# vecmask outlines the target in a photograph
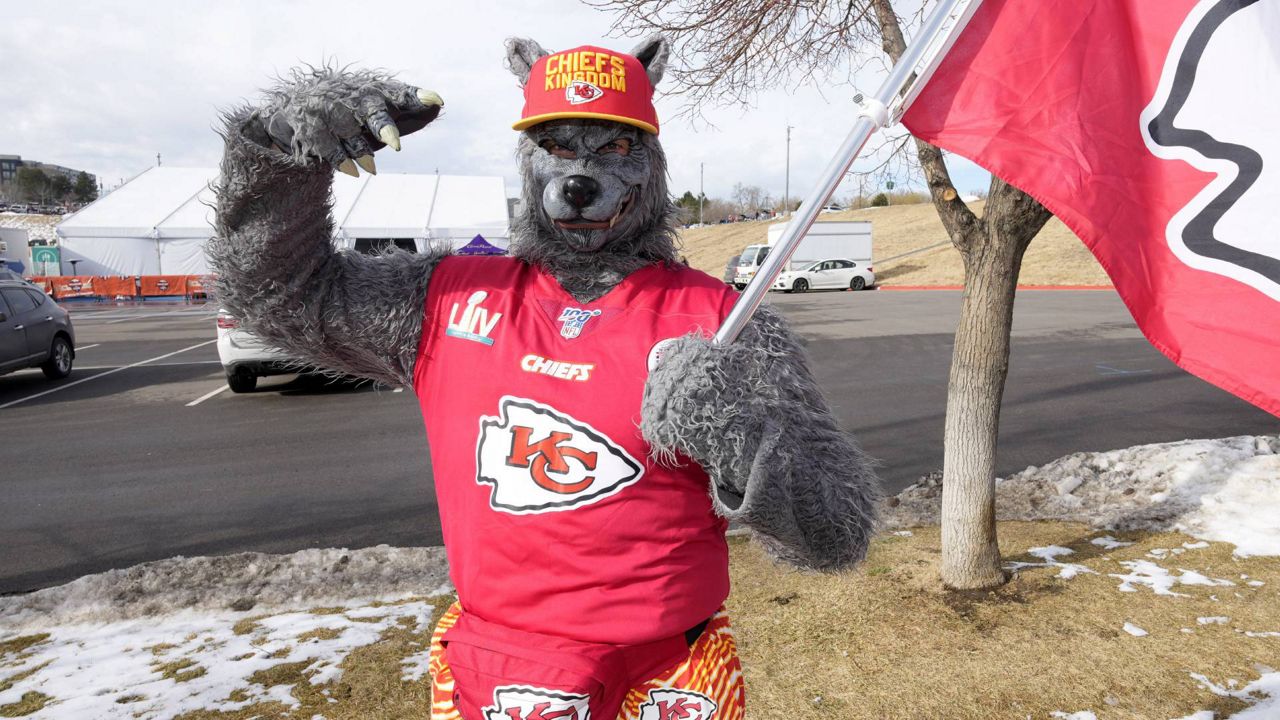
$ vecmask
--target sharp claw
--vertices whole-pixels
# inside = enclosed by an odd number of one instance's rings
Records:
[[[372,155],[365,155],[356,158],[355,161],[360,167],[362,169],[371,175],[376,175],[377,173],[376,166]]]
[[[346,158],[338,167],[338,170],[353,177],[359,177],[359,172],[355,163],[350,158]]]
[[[422,89],[418,89],[416,93],[419,100],[423,105],[444,107],[444,101],[436,92]]]
[[[379,132],[379,137],[382,142],[397,152],[401,150],[400,134],[394,125],[389,124],[383,126]]]

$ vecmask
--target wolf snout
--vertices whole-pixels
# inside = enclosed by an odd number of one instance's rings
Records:
[[[601,190],[599,182],[589,176],[575,175],[566,178],[563,184],[562,193],[566,202],[573,207],[580,210],[590,205],[599,197]]]

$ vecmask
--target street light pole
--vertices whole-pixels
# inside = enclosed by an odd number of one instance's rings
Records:
[[[700,182],[699,205],[699,225],[703,225],[703,213],[705,196],[704,189],[704,179],[705,163],[700,163]]]
[[[786,168],[784,192],[784,214],[790,214],[789,201],[789,169],[790,147],[790,137],[793,126],[787,125],[786,128]]]
[[[873,98],[856,97],[860,106],[855,124],[819,178],[819,182],[800,205],[796,216],[789,221],[768,255],[716,333],[715,342],[722,345],[736,340],[816,219],[821,208],[830,197],[852,165],[856,157],[874,131],[897,121],[931,76],[953,41],[979,6],[982,0],[940,0]],[[788,125],[788,183],[789,179],[789,129]]]

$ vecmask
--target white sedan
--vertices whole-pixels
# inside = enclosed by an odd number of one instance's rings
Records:
[[[840,289],[861,290],[875,286],[875,277],[872,264],[842,259],[833,259],[815,262],[796,270],[785,271],[778,276],[773,289],[789,292],[805,292],[811,289]]]
[[[298,372],[302,365],[281,351],[270,347],[254,335],[240,328],[237,319],[221,308],[217,316],[217,347],[230,389],[236,393],[251,392],[256,386],[258,377],[262,376]]]

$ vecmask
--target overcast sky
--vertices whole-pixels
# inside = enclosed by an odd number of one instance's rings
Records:
[[[573,0],[436,2],[387,0],[373,3],[242,1],[203,3],[170,1],[115,2],[4,3],[4,37],[0,44],[0,152],[91,171],[111,187],[154,164],[158,152],[167,166],[216,166],[221,143],[212,130],[218,109],[253,97],[271,76],[303,62],[333,61],[394,69],[405,81],[438,91],[447,103],[444,116],[425,131],[406,138],[403,153],[380,152],[376,158],[381,171],[504,176],[510,196],[519,192],[513,153],[517,133],[509,129],[523,105],[519,85],[503,66],[503,38],[515,35],[532,37],[551,50],[591,43],[629,52],[640,39],[610,37],[610,17]],[[698,189],[699,163],[706,163],[706,194],[727,198],[735,182],[758,185],[780,198],[784,189],[785,127],[792,124],[791,195],[804,196],[851,125],[853,87],[782,88],[759,97],[754,107],[709,109],[706,115],[715,128],[675,118],[681,98],[660,96],[657,101],[674,193]],[[989,176],[965,160],[950,162],[961,192],[985,189]],[[879,77],[858,78],[859,90],[875,91]]]

